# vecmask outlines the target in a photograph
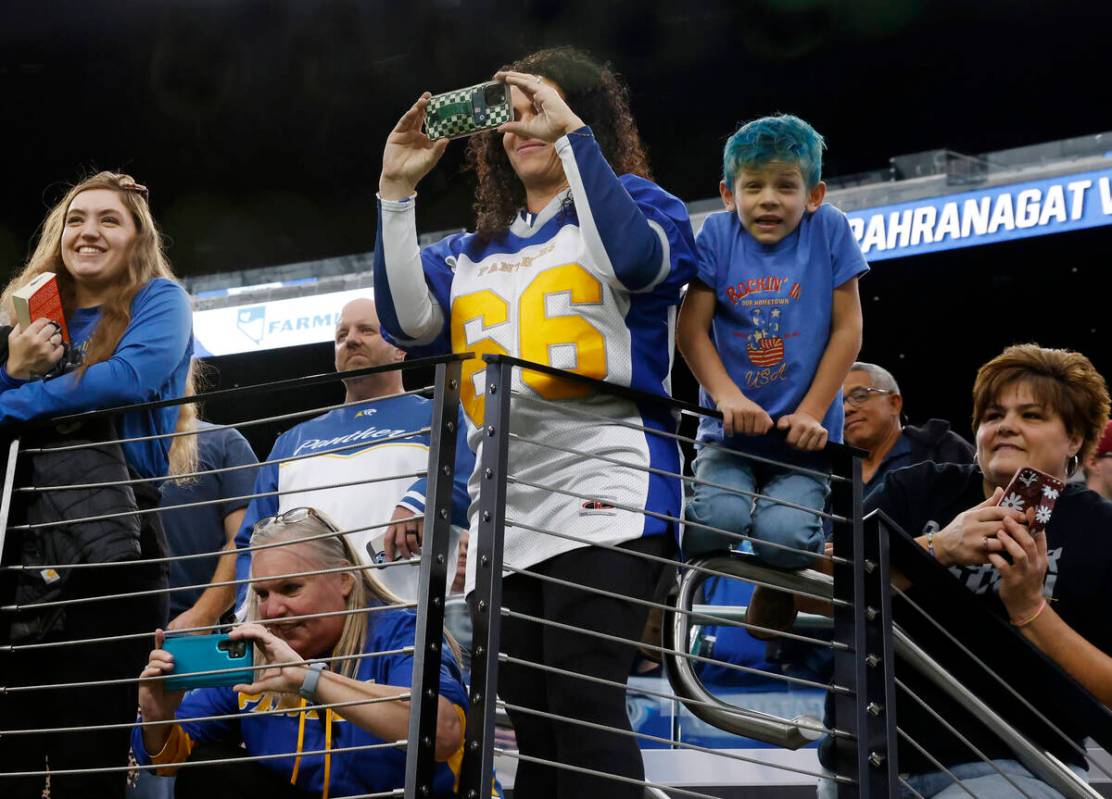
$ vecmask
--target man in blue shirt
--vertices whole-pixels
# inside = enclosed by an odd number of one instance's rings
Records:
[[[235,550],[235,536],[242,522],[258,469],[238,468],[213,473],[213,470],[257,464],[257,458],[244,437],[235,429],[218,427],[199,420],[197,433],[199,470],[207,473],[192,480],[168,480],[161,488],[162,521],[171,553],[175,555],[210,553],[223,549]],[[235,595],[234,586],[218,584],[233,580],[235,575],[235,557],[231,552],[226,556],[175,561],[170,564],[170,587],[203,586],[187,591],[175,591],[170,596],[170,630],[213,625],[231,608]],[[188,504],[192,507],[168,509]]]

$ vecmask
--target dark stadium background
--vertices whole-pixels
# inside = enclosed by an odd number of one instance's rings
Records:
[[[421,89],[444,90],[483,80],[503,62],[542,46],[571,43],[613,63],[631,86],[633,106],[660,184],[688,201],[715,195],[721,144],[740,120],[782,109],[808,118],[828,139],[826,174],[833,177],[887,166],[889,156],[938,148],[978,153],[1109,130],[1109,91],[1104,69],[1112,11],[1101,2],[929,2],[925,0],[747,0],[743,2],[442,1],[407,3],[382,0],[51,0],[6,0],[0,7],[0,107],[5,183],[0,200],[0,263],[7,276],[19,266],[43,211],[83,169],[123,168],[151,187],[153,208],[172,243],[170,254],[179,275],[196,275],[303,261],[370,250],[375,239],[373,205],[382,143],[390,126]],[[903,386],[912,422],[943,415],[968,434],[969,391],[976,366],[1011,342],[1024,341],[1080,349],[1111,377],[1107,315],[1112,227],[879,262],[861,285],[866,327],[863,358],[890,366]],[[456,145],[421,187],[420,229],[433,230],[469,225],[471,185]],[[247,384],[331,369],[328,344],[219,359],[213,385]],[[301,397],[270,396],[252,402],[251,416],[339,398],[337,387]],[[682,364],[676,369],[676,395],[692,398],[694,387]],[[244,412],[214,402],[207,414],[217,422]],[[265,453],[274,429],[253,429],[252,442]]]

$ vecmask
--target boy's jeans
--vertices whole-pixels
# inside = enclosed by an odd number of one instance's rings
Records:
[[[699,483],[693,485],[693,495],[687,505],[686,518],[691,521],[732,532],[749,535],[763,542],[772,542],[811,552],[821,552],[825,540],[821,517],[809,512],[773,502],[766,498],[778,499],[821,511],[831,490],[829,479],[749,460],[739,455],[714,447],[702,447],[693,463],[695,478],[732,489],[762,494],[756,501],[750,496]],[[686,524],[681,547],[687,557],[695,557],[713,551],[739,547],[742,542],[726,535]],[[816,560],[803,554],[754,543],[754,552],[765,564],[786,569],[797,569],[813,566]]]

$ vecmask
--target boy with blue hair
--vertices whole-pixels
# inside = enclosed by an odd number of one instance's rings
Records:
[[[809,552],[821,551],[824,535],[819,512],[831,490],[818,453],[828,440],[841,442],[843,422],[841,386],[861,347],[862,317],[857,282],[869,269],[842,212],[824,203],[825,185],[821,180],[823,139],[808,123],[794,116],[775,114],[743,125],[726,143],[720,192],[727,210],[709,216],[697,237],[698,271],[687,292],[678,321],[677,344],[701,386],[701,404],[720,411],[724,419],[703,418],[699,430],[699,450],[693,467],[696,478],[682,545],[688,557],[731,546],[737,539],[706,528],[718,528],[758,539],[754,552],[766,563],[786,569],[812,566],[813,557],[764,542]],[[787,436],[763,436],[775,427]],[[766,458],[804,469],[771,465]]]

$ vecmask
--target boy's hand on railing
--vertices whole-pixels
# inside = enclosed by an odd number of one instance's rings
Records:
[[[828,439],[828,433],[819,420],[807,412],[797,410],[797,412],[780,417],[776,425],[778,429],[787,432],[786,442],[790,446],[797,449],[807,451],[816,451],[824,448]]]
[[[767,412],[759,405],[747,398],[738,390],[721,398],[716,405],[716,409],[723,414],[723,426],[725,436],[742,435],[763,435],[773,428],[773,421]]]

